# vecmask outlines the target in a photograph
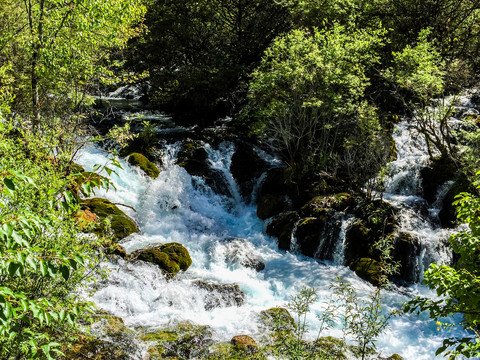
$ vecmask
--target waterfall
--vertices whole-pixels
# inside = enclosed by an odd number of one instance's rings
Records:
[[[210,163],[225,176],[232,197],[216,194],[198,179],[191,176],[174,162],[179,145],[170,145],[163,149],[163,167],[158,178],[154,180],[144,176],[140,170],[121,160],[123,170],[111,176],[117,191],[98,191],[96,195],[134,207],[137,212],[125,207],[125,212],[139,223],[140,233],[130,235],[120,243],[129,252],[159,243],[179,242],[189,250],[194,263],[187,271],[179,274],[172,281],[167,281],[158,268],[150,264],[139,262],[127,262],[121,259],[107,260],[100,266],[110,271],[108,277],[94,286],[96,291],[91,298],[99,308],[122,318],[127,326],[157,329],[179,321],[187,321],[212,327],[216,341],[229,341],[234,335],[245,334],[260,338],[262,334],[257,321],[259,312],[274,306],[282,306],[304,286],[317,287],[320,298],[319,303],[314,305],[309,320],[312,338],[316,334],[320,325],[315,315],[321,312],[321,303],[330,297],[329,284],[338,276],[351,283],[356,289],[360,297],[368,297],[373,290],[372,286],[359,278],[346,267],[333,263],[326,263],[294,253],[278,250],[275,240],[265,235],[263,222],[257,218],[255,206],[243,203],[229,171],[233,145],[224,143],[217,147],[206,145]],[[448,335],[424,314],[419,315],[409,314],[391,320],[391,326],[378,340],[378,349],[384,354],[398,353],[406,359],[424,360],[433,359],[435,351]],[[238,307],[220,299],[216,307],[211,307],[209,291],[195,285],[199,281],[237,285],[246,294],[243,304]],[[89,146],[80,155],[77,161],[88,170],[107,161],[107,152]],[[384,292],[386,310],[398,309],[409,297],[395,292]],[[258,272],[241,264],[245,257],[259,259],[265,264],[265,269]],[[414,285],[405,291],[415,295],[434,295],[429,290],[419,285]],[[402,196],[407,198],[411,195],[392,193],[388,200],[399,204]],[[323,335],[343,336],[339,327],[327,330]],[[341,218],[340,238],[345,231],[349,218]],[[339,259],[341,250],[337,247],[334,258]]]

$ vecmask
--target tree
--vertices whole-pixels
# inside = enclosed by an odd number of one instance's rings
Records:
[[[467,224],[467,229],[451,236],[449,242],[458,259],[455,263],[450,265],[432,264],[424,276],[424,284],[435,290],[441,300],[434,300],[426,298],[417,298],[411,301],[406,305],[405,309],[410,312],[419,311],[428,311],[432,319],[436,321],[439,326],[461,328],[467,330],[471,335],[462,338],[454,337],[444,340],[443,345],[437,351],[437,355],[444,353],[452,358],[460,354],[468,358],[480,356],[480,335],[479,331],[480,319],[480,264],[479,260],[480,248],[480,198],[478,194],[480,190],[480,171],[474,184],[477,190],[476,194],[463,193],[456,197],[457,217],[461,223]],[[442,318],[455,314],[462,314],[464,319],[458,324],[442,323]]]
[[[67,119],[74,120],[73,112],[92,101],[88,93],[94,84],[99,83],[111,74],[109,58],[110,50],[124,46],[127,40],[139,32],[138,25],[145,11],[139,0],[117,0],[108,2],[96,0],[33,0],[23,1],[15,0],[0,8],[0,18],[6,19],[6,26],[0,26],[0,66],[9,66],[8,71],[15,81],[10,85],[16,97],[12,107],[16,114],[31,122],[33,126],[38,128],[41,122],[53,126],[60,116],[65,126]]]
[[[200,1],[186,0],[179,1],[169,0],[156,0],[149,4],[145,22],[149,30],[148,33],[132,42],[129,53],[130,63],[133,69],[140,71],[148,70],[152,87],[151,95],[153,102],[177,114],[194,116],[194,120],[212,118],[235,110],[242,98],[239,94],[243,92],[248,75],[258,63],[262,53],[274,38],[290,27],[290,16],[287,7],[274,0],[204,0]]]
[[[254,72],[249,95],[251,116],[252,112],[258,121],[251,126],[280,152],[299,178],[304,172],[322,171],[339,172],[360,183],[376,172],[377,166],[382,163],[370,150],[385,149],[375,107],[365,97],[365,91],[369,84],[367,73],[379,60],[377,51],[382,47],[383,29],[369,30],[357,30],[352,27],[336,24],[329,30],[295,30],[284,36],[278,37],[267,50],[260,65]],[[371,170],[363,179],[355,179],[359,166]],[[368,165],[363,163],[374,157],[375,161]]]

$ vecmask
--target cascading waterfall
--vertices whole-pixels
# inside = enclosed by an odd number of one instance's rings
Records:
[[[374,288],[345,267],[334,263],[322,262],[296,254],[279,250],[275,240],[265,235],[263,222],[257,218],[255,206],[243,203],[228,168],[234,147],[225,142],[217,148],[206,146],[210,162],[225,175],[233,198],[216,194],[205,185],[201,186],[201,179],[193,178],[182,168],[175,164],[177,146],[168,146],[164,149],[163,168],[158,178],[153,180],[142,175],[139,170],[122,161],[123,170],[112,176],[117,191],[98,191],[96,195],[134,207],[136,212],[128,208],[123,210],[139,224],[141,232],[124,239],[121,244],[129,252],[160,243],[179,242],[189,250],[194,263],[187,271],[179,274],[172,281],[167,281],[156,266],[140,262],[133,263],[118,259],[105,262],[101,265],[110,271],[107,279],[96,285],[97,290],[92,299],[99,308],[122,318],[127,326],[157,329],[177,321],[188,321],[213,327],[216,340],[227,341],[237,334],[248,334],[255,338],[262,337],[257,323],[259,311],[283,305],[304,286],[317,287],[321,301],[313,306],[309,319],[312,337],[316,335],[320,322],[313,314],[321,312],[321,303],[330,297],[329,284],[339,275],[354,286],[360,297],[368,297]],[[406,359],[426,360],[434,358],[435,350],[449,334],[437,330],[437,325],[424,314],[418,315],[409,314],[391,320],[391,326],[377,341],[378,349],[386,356],[396,352]],[[197,280],[228,284],[236,283],[246,295],[243,306],[233,306],[229,302],[213,308],[209,305],[209,292],[195,285]],[[78,162],[88,170],[107,161],[107,152],[94,148],[88,148],[81,153]],[[385,292],[385,311],[398,309],[409,297],[395,292]],[[265,269],[259,272],[241,265],[244,257],[259,259],[265,264]],[[412,295],[432,294],[428,290],[418,284],[405,290]],[[392,194],[388,201],[400,202],[412,195]],[[321,335],[343,336],[339,327],[327,331]],[[348,219],[342,219],[342,229],[348,225]]]

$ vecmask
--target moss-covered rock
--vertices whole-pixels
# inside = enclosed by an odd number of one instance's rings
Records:
[[[327,216],[321,216],[319,217],[310,217],[302,220],[298,223],[297,228],[295,234],[296,240],[302,254],[311,257],[315,257],[317,251],[320,243],[322,239],[323,231],[325,225],[327,220]]]
[[[316,217],[324,215],[327,210],[330,209],[337,211],[343,211],[349,207],[355,205],[355,196],[345,192],[332,195],[324,196],[316,196],[301,208],[301,215],[305,217]]]
[[[355,272],[358,276],[376,286],[380,285],[382,273],[380,263],[374,259],[368,258],[361,258],[350,265],[350,269]]]
[[[317,339],[314,343],[315,348],[315,352],[320,355],[324,355],[324,357],[320,357],[318,358],[334,359],[343,360],[348,358],[346,353],[347,345],[344,341],[331,336],[321,337]]]
[[[148,176],[155,179],[159,176],[160,172],[160,171],[156,165],[145,157],[145,156],[139,153],[133,153],[128,156],[128,161],[131,165],[140,167],[145,173]]]
[[[235,335],[231,340],[232,345],[239,350],[243,350],[245,353],[249,354],[253,354],[257,352],[258,350],[258,346],[254,340],[254,339],[247,335]]]
[[[273,331],[280,329],[290,331],[296,328],[295,322],[288,310],[282,307],[274,307],[260,312],[260,320],[263,325],[270,330]]]
[[[257,215],[260,219],[264,220],[287,210],[288,210],[288,203],[283,195],[267,194],[259,199],[257,206]]]
[[[390,356],[386,359],[389,360],[403,360],[403,357],[397,354],[394,354]]]
[[[187,270],[192,263],[192,260],[188,251],[183,245],[174,242],[156,246],[149,248],[134,251],[131,255],[131,258],[140,260],[152,263],[160,267],[163,273],[169,278],[173,278],[178,272]]]
[[[139,231],[138,227],[133,219],[128,216],[109,200],[100,198],[94,198],[90,199],[84,200],[81,203],[83,210],[87,210],[97,215],[101,223],[96,226],[94,230],[98,235],[102,235],[106,230],[103,221],[108,219],[110,223],[110,228],[114,236],[117,240],[121,239],[131,234]]]
[[[292,233],[294,229],[297,222],[300,218],[297,212],[293,211],[282,213],[274,217],[269,225],[267,226],[266,231],[267,235],[278,238],[279,248],[283,250],[290,250],[291,241]]]

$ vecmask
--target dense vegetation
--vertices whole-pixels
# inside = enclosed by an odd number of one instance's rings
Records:
[[[78,146],[75,140],[94,101],[92,94],[113,83],[127,82],[142,77],[147,83],[149,104],[168,111],[182,120],[208,126],[218,117],[234,116],[234,131],[269,146],[281,156],[290,168],[290,182],[306,187],[323,173],[345,180],[355,189],[382,190],[380,181],[371,181],[395,153],[389,133],[400,116],[411,116],[413,126],[426,140],[432,160],[444,159],[472,182],[479,168],[480,136],[477,117],[468,118],[460,129],[454,129],[449,122],[455,98],[440,104],[438,99],[478,84],[480,65],[480,0],[425,0],[199,0],[118,0],[105,2],[97,0],[0,0],[0,281],[0,355],[9,359],[49,357],[72,332],[80,314],[91,308],[71,297],[87,270],[95,264],[94,252],[81,236],[74,215],[78,209],[77,198],[71,191],[72,159]],[[478,192],[457,199],[458,219],[470,227],[450,240],[459,260],[452,267],[433,265],[425,276],[425,283],[447,298],[442,303],[419,299],[408,307],[430,311],[433,318],[457,312],[464,313],[463,327],[473,332],[471,338],[446,340],[446,345],[458,345],[455,351],[467,356],[478,356],[479,208]]]

